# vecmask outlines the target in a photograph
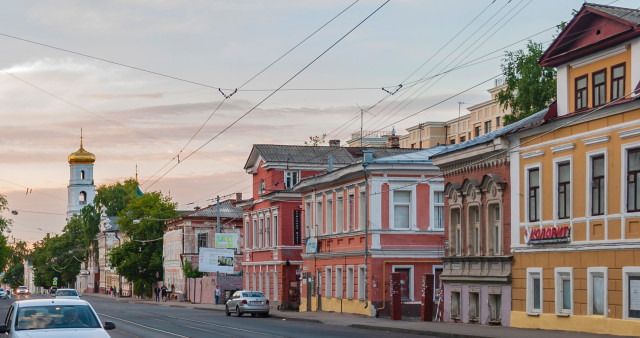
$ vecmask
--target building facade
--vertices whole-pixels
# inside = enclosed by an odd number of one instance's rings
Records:
[[[443,180],[437,167],[432,164],[429,157],[443,148],[439,147],[421,151],[386,157],[377,157],[374,150],[367,151],[364,160],[346,167],[302,180],[294,189],[302,194],[304,247],[302,269],[302,297],[300,311],[329,311],[362,314],[372,316],[390,316],[391,294],[389,285],[391,272],[403,273],[403,281],[401,290],[403,315],[416,317],[420,315],[422,276],[427,273],[439,275],[442,267],[441,258],[444,246],[443,237],[444,223]]]
[[[640,82],[640,10],[585,4],[540,59],[541,65],[557,67],[557,112],[550,111],[546,122],[542,126],[520,131],[509,138],[514,150],[510,154],[512,187],[511,241],[514,258],[511,325],[517,327],[576,331],[635,336],[640,332],[640,170],[640,101],[634,90]]]

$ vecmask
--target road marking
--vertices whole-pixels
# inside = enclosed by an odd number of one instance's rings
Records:
[[[180,337],[189,338],[188,336],[185,336],[170,332],[162,330],[147,326],[137,323],[123,319],[105,314],[103,313],[98,313],[99,315],[111,318],[129,323],[135,325],[149,329],[171,335]]]
[[[203,324],[216,326],[224,328],[236,330],[254,334],[265,335],[263,336],[280,337],[287,337],[285,336],[275,335],[261,332],[248,330],[219,324],[214,323],[195,320],[184,318],[167,315],[164,316],[167,317],[188,321]]]

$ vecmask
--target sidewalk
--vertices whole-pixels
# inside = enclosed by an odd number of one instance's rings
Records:
[[[359,315],[328,312],[305,312],[283,311],[272,309],[270,313],[270,317],[286,320],[304,321],[324,324],[398,333],[402,333],[435,336],[449,338],[484,337],[524,338],[553,337],[563,338],[574,337],[594,338],[615,337],[621,336],[604,335],[578,332],[542,330],[480,325],[421,322],[415,319],[411,320],[394,321],[386,318],[373,318]],[[194,304],[186,302],[169,301],[157,303],[153,300],[144,300],[133,298],[113,298],[107,295],[87,293],[82,296],[86,298],[94,297],[109,298],[119,302],[205,310],[224,311],[224,305],[204,304]]]

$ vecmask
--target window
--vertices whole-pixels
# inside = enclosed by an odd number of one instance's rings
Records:
[[[461,240],[460,217],[460,211],[459,207],[454,209],[450,209],[451,216],[450,219],[450,242],[453,246],[451,249],[452,254],[454,251],[456,255],[461,255]]]
[[[259,222],[258,242],[260,248],[264,247],[264,219],[261,218],[260,217]]]
[[[261,179],[259,185],[259,189],[258,193],[259,195],[263,195],[265,192],[265,184],[264,179]]]
[[[343,267],[339,265],[336,269],[335,282],[335,286],[336,298],[342,299],[343,297]]]
[[[628,150],[627,157],[627,212],[633,212],[640,211],[640,187],[638,186],[638,182],[640,178],[640,148],[636,149]]]
[[[484,125],[485,125],[485,134],[490,133],[492,130],[492,121],[486,121]]]
[[[359,195],[358,225],[358,229],[362,231],[365,227],[366,223],[366,196],[365,192],[361,192]]]
[[[348,231],[352,231],[355,230],[355,195],[353,194],[349,194],[348,197]]]
[[[305,205],[305,237],[308,238],[312,236],[311,230],[312,228],[312,206],[311,202],[307,202]]]
[[[316,204],[315,216],[316,216],[313,232],[317,235],[319,233],[323,226],[323,216],[324,214],[323,209],[323,205],[322,201],[317,201]]]
[[[325,281],[326,279],[325,286],[325,297],[330,298],[332,298],[332,291],[333,293],[332,286],[332,270],[331,266],[327,266],[329,267],[325,267]]]
[[[640,296],[640,267],[635,266],[631,267],[622,267],[623,283],[623,319],[630,319],[628,318],[640,319],[640,306],[638,306],[638,299]]]
[[[497,116],[496,119],[496,127],[500,127],[501,123],[501,116]]]
[[[264,282],[265,280],[264,290],[264,294],[267,299],[269,299],[270,293],[270,273],[268,270],[266,273],[265,271]]]
[[[479,316],[479,307],[480,303],[479,298],[479,293],[477,292],[469,292],[469,307],[468,305],[469,316],[472,321],[477,321]]]
[[[465,136],[460,136],[460,143],[462,143],[466,141]]]
[[[608,272],[606,267],[589,267],[587,270],[587,290],[588,300],[587,309],[588,315],[602,315],[607,317],[609,312],[605,310],[608,308],[608,289],[606,286],[608,282]]]
[[[474,137],[476,137],[480,136],[481,132],[481,126],[476,126],[474,129]]]
[[[491,321],[501,321],[501,294],[489,294],[488,297],[489,319]]]
[[[555,293],[556,315],[571,315],[573,312],[573,275],[572,277],[573,268],[554,268],[555,276]]]
[[[488,206],[489,214],[489,220],[488,235],[490,236],[489,241],[490,244],[487,246],[491,249],[487,249],[487,251],[491,250],[495,256],[501,254],[501,233],[500,212],[501,208],[499,204],[493,204]]]
[[[349,266],[348,268],[347,266],[347,279],[346,283],[347,289],[347,299],[353,299],[354,297],[354,268],[353,266]]]
[[[473,206],[469,206],[469,214],[467,228],[467,237],[469,249],[468,250],[468,254],[473,255],[480,255],[480,242],[479,219],[479,209],[477,205]]]
[[[592,73],[593,99],[593,107],[597,107],[606,103],[606,69],[596,72]]]
[[[587,75],[585,75],[575,79],[575,111],[587,108],[587,87],[588,79]]]
[[[336,202],[336,232],[340,232],[344,231],[344,202],[342,197],[337,197]]]
[[[591,215],[593,216],[600,215],[604,215],[605,195],[604,187],[605,181],[605,162],[604,155],[599,155],[597,156],[591,157]]]
[[[278,300],[278,274],[279,273],[275,272],[273,274],[273,300],[276,301]],[[275,222],[274,223],[275,225]]]
[[[456,144],[455,139],[451,139],[450,142],[450,144],[455,144],[455,142]]]
[[[411,191],[393,191],[394,215],[394,227],[408,229],[410,221],[410,215]]]
[[[85,172],[86,171],[82,170],[80,172],[80,179],[83,180],[85,179]]]
[[[208,234],[206,233],[200,233],[197,235],[197,239],[198,243],[197,242],[198,248],[198,253],[200,248],[207,248],[208,246]]]
[[[325,234],[329,234],[333,232],[333,201],[331,200],[327,200],[326,203],[326,214],[325,219],[326,227]]]
[[[278,215],[274,215],[273,218],[273,239],[272,244],[273,246],[277,246],[278,244]]]
[[[451,317],[456,319],[460,317],[461,310],[460,293],[461,292],[451,292]]]
[[[87,196],[86,192],[82,191],[79,194],[79,205],[85,205],[87,202]]]
[[[526,291],[527,289],[526,303],[527,313],[532,314],[538,314],[542,312],[542,268],[527,268],[527,274]]]
[[[571,177],[571,169],[570,162],[562,162],[557,165],[558,184],[557,187],[557,213],[558,219],[566,219],[570,217],[571,209],[571,203],[570,199],[571,191],[571,187],[570,183]]]
[[[244,240],[244,247],[248,249],[249,247],[250,249],[249,242],[249,234],[250,224],[249,220],[246,220],[245,222],[245,226],[244,233],[245,231]]]
[[[625,63],[618,65],[611,68],[611,102],[618,99],[624,97],[625,89]]]
[[[265,220],[265,236],[264,234],[265,247],[270,247],[271,245],[271,221],[269,216],[267,216]]]
[[[366,271],[364,266],[359,266],[358,269],[358,281],[357,285],[358,291],[358,299],[360,300],[364,300],[366,291],[365,289],[366,287]]]
[[[530,222],[539,221],[539,213],[538,209],[540,206],[540,194],[539,190],[540,186],[539,177],[539,168],[533,168],[528,170],[528,182],[529,186],[528,191],[528,218]]]
[[[252,246],[253,248],[257,248],[257,243],[258,232],[257,223],[257,219],[254,219],[253,222],[252,235],[253,233],[252,240]],[[255,285],[255,284],[256,283],[252,284]]]
[[[288,189],[292,188],[294,185],[298,183],[299,179],[299,173],[296,171],[285,171],[285,188]]]
[[[434,191],[434,199],[433,203],[434,207],[434,224],[433,228],[440,230],[444,229],[444,191]]]

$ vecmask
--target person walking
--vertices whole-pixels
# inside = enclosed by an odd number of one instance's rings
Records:
[[[113,298],[116,298],[117,296],[117,288],[115,285],[113,288]]]
[[[155,301],[158,302],[159,302],[159,299],[160,289],[156,284],[155,290],[154,288],[155,296]]]
[[[219,289],[218,285],[216,285],[215,294],[215,305],[218,305],[220,293],[220,289]]]
[[[163,302],[166,302],[167,300],[167,290],[168,290],[166,286],[163,285],[161,288],[162,298]]]
[[[111,286],[109,290],[109,294],[112,295],[113,295],[113,286]]]

